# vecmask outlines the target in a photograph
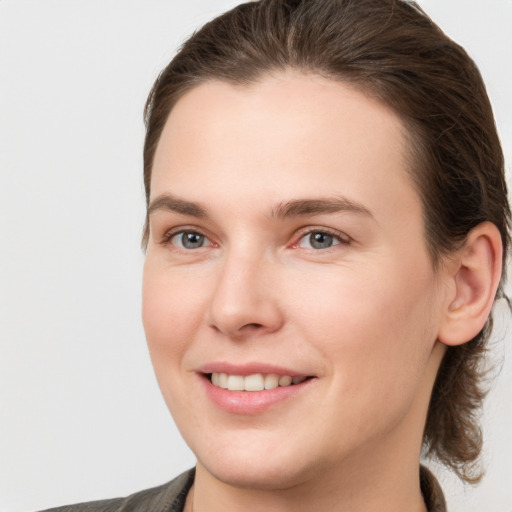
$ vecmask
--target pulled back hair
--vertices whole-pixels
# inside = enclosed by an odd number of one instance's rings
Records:
[[[271,73],[292,69],[316,74],[348,84],[388,105],[402,120],[408,138],[410,173],[423,204],[425,235],[433,266],[438,267],[441,257],[461,247],[470,230],[483,221],[493,222],[501,233],[505,262],[510,235],[510,214],[504,174],[504,161],[490,103],[479,70],[465,51],[445,35],[415,3],[402,0],[263,0],[242,4],[207,24],[184,43],[175,57],[156,80],[145,107],[146,135],[144,149],[144,179],[147,205],[149,200],[153,159],[164,126],[171,110],[181,95],[207,80],[221,80],[234,85],[248,85]],[[448,347],[437,376],[428,411],[423,441],[424,453],[440,460],[467,482],[477,482],[481,476],[478,463],[482,445],[482,435],[478,419],[482,401],[485,396],[483,362],[492,325],[492,315],[483,329],[475,338],[460,346]],[[142,244],[147,245],[149,231],[147,220]],[[497,295],[503,294],[503,275]]]

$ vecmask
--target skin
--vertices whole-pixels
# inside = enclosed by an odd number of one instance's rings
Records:
[[[419,488],[418,464],[427,407],[435,376],[445,348],[438,340],[441,329],[446,329],[446,309],[454,299],[453,274],[444,264],[435,272],[426,248],[421,201],[411,181],[401,120],[389,108],[344,84],[313,75],[289,72],[267,77],[246,88],[213,81],[196,87],[178,100],[166,124],[155,155],[150,198],[153,203],[143,285],[143,319],[152,361],[164,398],[182,434],[198,459],[193,501],[195,510],[352,511],[426,511]],[[236,414],[217,407],[207,395],[200,369],[214,360],[238,365],[256,362],[276,364],[313,377],[296,395],[257,414]],[[306,199],[329,200],[345,198],[341,211],[284,214],[288,203]],[[333,236],[333,246],[322,249],[311,247],[310,232],[324,232]],[[202,247],[187,249],[180,245],[183,231],[205,235]],[[201,215],[180,203],[160,200],[167,194],[200,207]]]

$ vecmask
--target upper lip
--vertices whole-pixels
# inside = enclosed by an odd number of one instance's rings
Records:
[[[206,374],[217,373],[224,373],[232,375],[246,376],[259,373],[264,374],[274,374],[282,376],[301,377],[311,376],[310,374],[276,365],[259,362],[252,362],[241,364],[236,364],[221,361],[217,362],[213,362],[202,365],[196,370],[200,373]]]

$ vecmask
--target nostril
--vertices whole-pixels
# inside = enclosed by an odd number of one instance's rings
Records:
[[[248,328],[255,329],[263,327],[263,325],[259,323],[251,323],[244,325],[243,328]]]
[[[261,330],[265,328],[266,326],[262,323],[258,323],[255,322],[251,323],[247,323],[242,325],[238,327],[234,330],[232,334],[236,336],[236,335],[240,335],[244,333],[256,330]],[[211,325],[215,330],[224,332],[224,331],[221,326],[215,325]]]

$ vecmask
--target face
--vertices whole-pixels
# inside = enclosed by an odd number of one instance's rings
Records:
[[[265,487],[292,485],[331,470],[343,470],[402,447],[410,441],[418,451],[433,374],[431,353],[437,338],[443,300],[439,275],[434,274],[424,239],[422,205],[409,177],[402,123],[390,109],[343,84],[315,76],[289,72],[243,88],[213,81],[196,87],[180,99],[170,114],[156,152],[151,184],[150,235],[144,272],[143,319],[152,361],[164,398],[185,440],[197,456],[199,466],[224,482]]]

